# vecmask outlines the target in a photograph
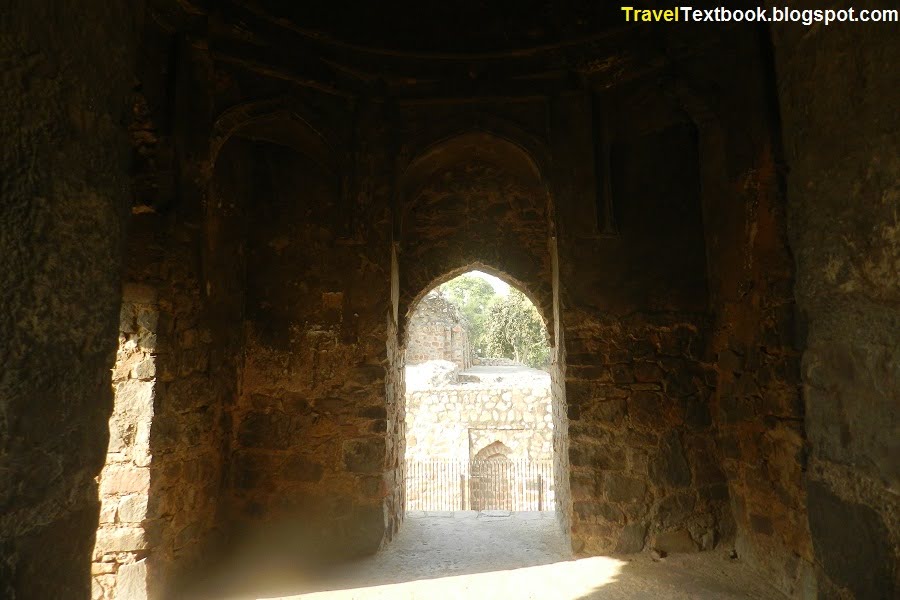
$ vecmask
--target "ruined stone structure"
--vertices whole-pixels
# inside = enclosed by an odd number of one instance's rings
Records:
[[[432,287],[473,268],[495,274],[528,294],[547,323],[552,349],[551,385],[557,516],[577,553],[637,552],[655,545],[694,549],[729,547],[789,596],[799,598],[895,598],[900,592],[900,401],[900,228],[900,130],[897,23],[626,24],[617,6],[594,2],[448,3],[320,3],[183,0],[13,0],[0,10],[0,175],[0,598],[85,600],[124,586],[153,600],[174,599],[187,580],[245,544],[264,538],[280,556],[326,560],[377,551],[403,525],[404,365],[411,307]]]
[[[531,385],[494,383],[490,384],[466,383],[433,389],[407,392],[406,405],[406,460],[437,458],[472,460],[485,448],[495,442],[500,442],[509,449],[508,459],[552,459],[552,415],[550,399],[550,383],[548,377],[546,382],[535,382]]]
[[[483,382],[476,374],[461,374],[458,381],[442,385],[407,389],[405,403],[406,453],[406,505],[409,510],[478,510],[485,507],[512,510],[553,510],[553,424],[550,378],[546,373],[521,367],[519,371],[496,380],[487,377]]]
[[[405,357],[406,364],[416,364],[434,360],[445,360],[453,362],[463,371],[472,365],[472,352],[465,320],[454,305],[439,295],[435,294],[428,294],[420,300],[409,321],[409,331]]]

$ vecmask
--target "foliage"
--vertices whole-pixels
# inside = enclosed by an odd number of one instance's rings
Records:
[[[486,315],[489,307],[497,296],[492,285],[481,278],[467,273],[443,284],[438,288],[441,295],[458,307],[461,313],[468,323],[468,332],[470,342],[476,355],[484,356],[487,350],[484,336]]]
[[[549,360],[549,349],[547,345],[545,326],[537,310],[523,293],[513,288],[507,296],[499,296],[488,282],[474,275],[465,274],[441,285],[438,289],[439,293],[458,308],[468,324],[469,339],[476,355],[484,357],[506,357],[536,368],[544,367]]]
[[[535,306],[519,290],[511,289],[508,296],[495,299],[488,308],[484,333],[486,350],[489,356],[506,357],[536,368],[544,367],[549,360],[549,352],[544,324]]]

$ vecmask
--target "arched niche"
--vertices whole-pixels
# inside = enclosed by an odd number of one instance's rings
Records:
[[[207,208],[207,293],[225,290],[243,298],[244,317],[259,326],[253,328],[275,347],[287,348],[286,336],[279,334],[294,320],[293,307],[304,304],[304,289],[285,286],[286,277],[304,278],[299,265],[310,265],[313,245],[304,241],[319,235],[321,229],[343,219],[342,191],[344,187],[335,150],[322,134],[293,108],[280,101],[269,101],[241,105],[228,110],[217,120],[210,148],[213,164]],[[316,241],[327,246],[328,240]],[[222,269],[230,265],[238,268]]]
[[[520,145],[506,138],[481,130],[471,130],[430,144],[407,165],[399,182],[395,215],[395,240],[398,250],[398,299],[401,330],[415,301],[429,289],[469,269],[481,267],[525,292],[542,313],[551,336],[555,326],[547,316],[552,314],[552,255],[555,250],[554,216],[550,195],[538,162]]]
[[[304,154],[332,173],[338,173],[340,159],[336,149],[335,136],[317,124],[315,116],[306,112],[286,99],[275,99],[241,104],[230,108],[222,113],[215,122],[211,133],[209,151],[209,163],[214,169],[221,151],[233,136],[286,146]]]
[[[454,134],[429,145],[409,164],[404,173],[402,195],[407,196],[414,194],[423,183],[436,172],[449,165],[472,159],[479,159],[496,164],[518,178],[538,186],[542,185],[541,171],[531,154],[520,145],[494,133],[482,130],[474,130],[466,132]]]
[[[335,246],[343,216],[341,168],[333,144],[293,108],[271,103],[260,103],[231,109],[219,119],[210,152],[214,158],[207,210],[206,291],[233,306],[228,321],[241,337],[241,385],[228,412],[235,435],[231,443],[229,472],[231,523],[237,537],[259,533],[262,521],[295,522],[302,526],[317,521],[333,525],[347,515],[332,515],[318,498],[338,492],[339,467],[329,470],[322,466],[318,447],[312,447],[303,431],[313,425],[307,417],[311,405],[324,403],[324,392],[314,387],[311,355],[328,364],[341,364],[332,345],[321,349],[308,340],[319,331],[330,340],[340,339],[342,298],[349,285],[347,272],[335,266],[348,261]],[[304,471],[286,475],[274,466],[278,460],[309,467]],[[288,499],[319,506],[318,512],[301,515]],[[330,452],[340,451],[342,438],[329,439]],[[290,435],[284,427],[289,420],[293,424]],[[293,362],[295,369],[282,368]]]

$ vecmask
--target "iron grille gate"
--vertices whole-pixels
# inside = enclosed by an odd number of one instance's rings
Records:
[[[464,461],[444,459],[406,461],[406,510],[424,510],[437,511],[470,510],[554,511],[553,460],[537,460],[539,461],[498,459]]]

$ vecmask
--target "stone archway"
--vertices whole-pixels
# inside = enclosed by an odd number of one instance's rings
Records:
[[[572,512],[568,476],[568,430],[565,387],[565,355],[560,318],[559,267],[556,255],[555,207],[544,178],[544,161],[535,160],[530,150],[536,143],[530,137],[519,144],[515,136],[503,137],[475,129],[432,143],[418,143],[423,152],[402,165],[394,218],[395,229],[392,262],[392,298],[397,334],[391,378],[402,386],[403,353],[406,343],[406,325],[416,301],[434,286],[473,268],[495,275],[525,293],[544,319],[551,349],[551,380],[554,471],[556,475],[556,513],[563,531],[569,533]],[[403,423],[402,402],[392,401],[397,408],[389,422]],[[399,425],[393,434],[402,441],[406,432]],[[395,443],[402,453],[403,441]]]

